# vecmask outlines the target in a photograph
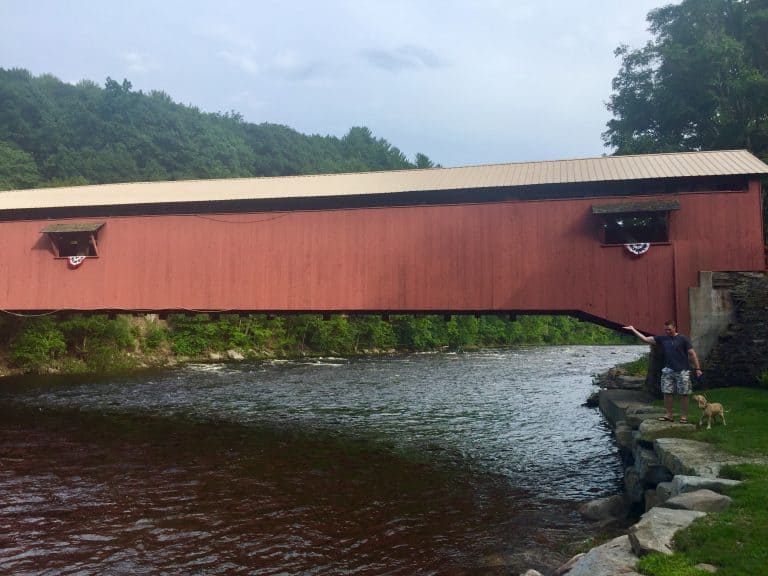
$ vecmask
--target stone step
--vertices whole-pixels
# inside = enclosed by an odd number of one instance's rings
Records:
[[[573,559],[566,565],[559,569],[555,574],[567,574],[567,576],[614,576],[618,574],[625,576],[641,576],[634,569],[639,559],[634,553],[628,535],[623,535],[592,549],[588,552]]]
[[[662,464],[674,475],[685,475],[712,478],[718,478],[723,467],[729,465],[736,465],[748,463],[765,463],[765,459],[728,454],[720,450],[715,445],[688,439],[664,437],[654,440],[654,449]]]
[[[632,390],[612,389],[601,389],[599,392],[599,406],[602,413],[613,428],[618,421],[626,419],[627,411],[631,408],[637,409],[646,406],[652,402],[653,398],[648,394],[644,392]]]
[[[680,494],[669,499],[661,505],[665,508],[688,510],[692,510],[709,513],[717,513],[722,512],[728,508],[732,502],[731,498],[708,489],[702,489],[694,491]]]
[[[676,533],[690,525],[693,521],[707,514],[703,512],[688,510],[678,510],[656,507],[643,514],[639,522],[630,527],[628,536],[633,550],[638,556],[654,552],[669,555],[673,554],[672,541]]]

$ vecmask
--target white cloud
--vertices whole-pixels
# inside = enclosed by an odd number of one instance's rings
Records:
[[[375,66],[388,71],[399,71],[408,69],[439,68],[445,66],[446,62],[437,54],[431,50],[422,46],[412,45],[403,45],[396,48],[388,50],[380,49],[368,49],[363,51],[364,58]]]
[[[263,67],[252,55],[240,52],[236,52],[231,50],[220,50],[219,55],[226,61],[243,71],[251,75],[257,75],[263,71]]]
[[[144,74],[158,70],[160,66],[158,62],[150,56],[136,51],[128,51],[120,54],[120,58],[126,66],[128,71],[132,73]]]

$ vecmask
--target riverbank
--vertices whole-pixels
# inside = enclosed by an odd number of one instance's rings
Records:
[[[22,373],[47,374],[104,373],[205,361],[287,359],[321,356],[349,357],[425,351],[500,348],[523,345],[612,344],[634,343],[632,339],[601,327],[565,316],[524,316],[517,319],[494,316],[422,316],[396,315],[386,318],[381,316],[319,315],[305,314],[292,316],[179,314],[161,318],[154,313],[141,316],[124,315],[113,317],[102,315],[45,316],[34,318],[0,316],[0,376]]]
[[[709,429],[686,423],[659,421],[663,408],[644,392],[636,389],[636,382],[629,378],[627,387],[620,386],[621,376],[613,373],[614,388],[600,390],[600,409],[611,426],[626,464],[623,496],[590,503],[581,510],[595,521],[605,522],[634,511],[642,514],[625,534],[575,557],[552,573],[558,576],[595,576],[617,574],[645,574],[654,576],[703,575],[715,572],[730,576],[762,573],[768,562],[768,552],[764,545],[768,535],[768,430],[764,415],[768,407],[768,391],[738,388],[705,390],[708,400],[721,402],[729,409],[728,426],[716,425]],[[698,423],[702,411],[693,405],[689,422]]]

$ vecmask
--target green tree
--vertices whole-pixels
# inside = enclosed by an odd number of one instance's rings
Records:
[[[40,175],[34,159],[30,154],[7,142],[0,140],[0,190],[9,190],[35,187],[40,181]]]
[[[88,371],[95,372],[102,372],[129,367],[133,364],[126,352],[132,350],[135,342],[127,319],[123,316],[112,320],[105,315],[83,315],[61,320],[56,323],[56,327],[63,335],[66,342],[69,355],[83,363]]]
[[[355,347],[355,352],[359,352],[363,350],[385,350],[397,348],[398,341],[392,324],[383,320],[380,316],[367,315],[353,318],[351,320],[356,338]]]
[[[49,317],[42,317],[22,322],[10,343],[9,354],[11,362],[27,372],[34,372],[41,371],[50,366],[53,360],[64,353],[67,347],[64,335],[53,318]]]
[[[417,153],[415,158],[415,162],[416,168],[422,169],[431,168],[435,167],[435,164],[429,157],[422,153]]]
[[[667,151],[746,148],[763,158],[768,158],[768,4],[763,0],[684,0],[680,3],[652,10],[647,17],[654,39],[640,50],[622,46],[615,51],[621,58],[621,68],[613,83],[613,91],[607,106],[614,116],[604,134],[604,142],[621,154]]]
[[[384,139],[376,138],[368,128],[354,127],[343,137],[304,135],[286,126],[247,123],[238,112],[204,113],[195,107],[177,104],[164,92],[152,91],[147,94],[134,90],[130,81],[107,78],[103,88],[88,79],[71,86],[50,75],[35,77],[25,70],[0,68],[0,140],[11,147],[11,158],[0,162],[7,187],[162,180],[195,179],[330,173],[414,168],[402,153]],[[416,160],[422,165],[432,162],[424,155]],[[0,158],[10,153],[4,149]]]
[[[360,170],[387,170],[414,167],[407,160],[402,152],[383,139],[375,138],[367,127],[353,127],[341,140],[343,154],[359,162]]]

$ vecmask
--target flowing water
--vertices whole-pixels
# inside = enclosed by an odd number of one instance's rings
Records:
[[[592,374],[641,355],[645,347],[592,347],[572,346],[487,352],[248,364],[204,364],[119,378],[21,378],[0,380],[0,573],[24,575],[179,574],[361,574],[517,574],[530,566],[545,571],[567,558],[594,530],[573,511],[578,502],[619,492],[622,468],[609,431],[597,410],[581,406],[592,389]]]

